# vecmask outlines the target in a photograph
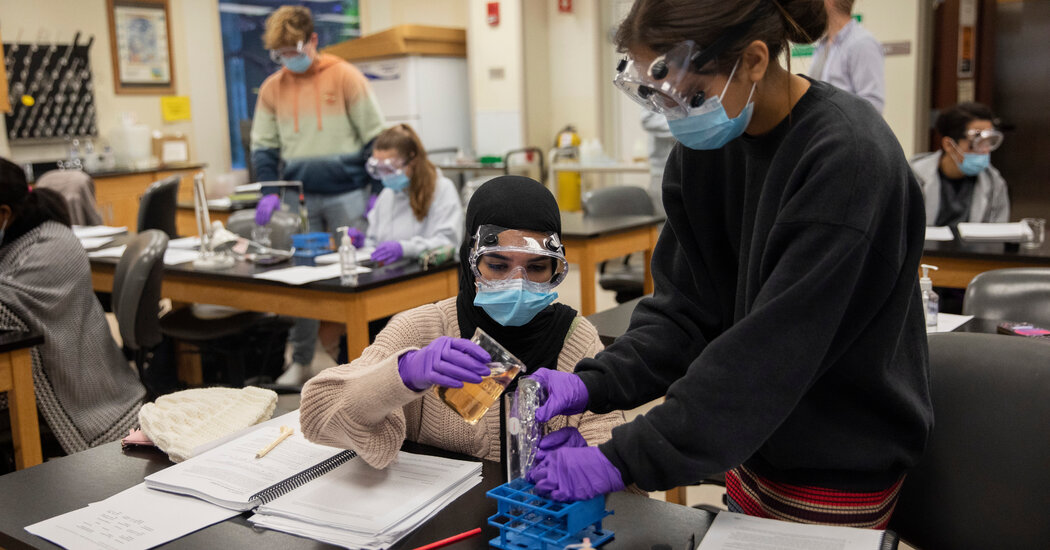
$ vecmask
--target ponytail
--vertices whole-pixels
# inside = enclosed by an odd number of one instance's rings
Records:
[[[54,221],[71,227],[71,219],[66,201],[59,193],[51,189],[32,188],[28,194],[22,210],[19,215],[29,220],[38,219],[40,223],[47,221]]]
[[[46,221],[54,221],[67,226],[72,225],[67,204],[59,193],[49,189],[29,188],[24,171],[20,167],[9,160],[0,157],[0,205],[5,205],[9,207],[16,219],[16,233],[27,231]]]

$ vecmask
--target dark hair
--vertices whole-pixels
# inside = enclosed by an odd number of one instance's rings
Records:
[[[429,162],[426,152],[419,136],[409,125],[402,123],[384,130],[376,139],[373,146],[373,150],[396,150],[405,162],[405,167],[411,167],[412,173],[408,190],[410,205],[417,220],[422,222],[428,213],[436,187],[437,174],[435,166]]]
[[[0,158],[0,205],[8,205],[16,218],[14,234],[21,234],[34,228],[45,221],[56,221],[67,226],[71,225],[67,204],[60,194],[50,189],[30,189],[24,172],[19,166],[4,158]],[[13,226],[8,226],[7,230],[11,231]]]
[[[708,47],[728,29],[752,19],[749,29],[741,37],[730,44],[716,60],[720,72],[729,72],[747,45],[756,40],[761,40],[768,46],[772,63],[787,47],[789,42],[812,43],[825,33],[827,22],[827,15],[823,0],[636,0],[628,14],[617,30],[615,41],[620,52],[640,47],[646,47],[658,53],[666,52],[682,41],[692,40],[702,48]]]
[[[983,104],[972,102],[964,102],[944,110],[937,117],[935,124],[936,131],[942,136],[958,141],[965,138],[968,124],[976,120],[983,120],[994,121],[994,116],[991,110]]]

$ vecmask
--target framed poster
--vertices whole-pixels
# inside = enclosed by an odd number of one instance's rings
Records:
[[[110,28],[110,38],[115,94],[174,94],[174,80],[171,50],[169,5],[168,0],[107,0],[107,12]]]

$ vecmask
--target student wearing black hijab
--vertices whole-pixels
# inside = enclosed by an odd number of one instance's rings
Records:
[[[552,303],[556,296],[553,289],[564,277],[567,266],[560,242],[560,216],[554,196],[537,181],[517,176],[503,176],[487,182],[476,191],[467,207],[465,235],[460,251],[460,288],[458,296],[397,314],[359,358],[349,364],[327,369],[303,386],[300,421],[306,438],[325,445],[354,449],[368,464],[381,469],[392,462],[405,439],[491,460],[500,460],[500,407],[492,407],[475,425],[467,422],[437,396],[432,388],[477,383],[487,371],[487,354],[468,339],[479,327],[525,363],[527,374],[544,367],[570,373],[577,362],[595,355],[602,347],[596,329],[570,306]],[[625,422],[621,411],[604,414],[587,413],[560,417],[545,426],[546,433],[558,431],[558,435],[548,438],[546,446],[598,444],[609,439],[612,428]]]

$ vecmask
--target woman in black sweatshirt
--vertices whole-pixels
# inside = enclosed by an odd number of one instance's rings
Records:
[[[665,395],[663,404],[613,431],[612,439],[598,447],[557,446],[566,436],[542,442],[547,453],[528,475],[540,492],[564,500],[582,499],[634,483],[645,490],[661,490],[692,483],[725,470],[730,509],[753,515],[798,521],[882,528],[887,524],[906,470],[919,460],[932,425],[926,338],[917,274],[924,238],[924,202],[897,139],[869,103],[827,84],[792,74],[777,62],[788,42],[809,43],[823,34],[826,23],[823,0],[637,0],[618,31],[617,43],[626,54],[616,84],[646,107],[665,114],[678,142],[668,161],[663,182],[663,200],[668,219],[651,262],[656,294],[638,305],[627,333],[596,358],[580,362],[574,374],[541,371],[537,376],[551,395],[538,412],[539,419],[586,410],[598,413],[631,408]]]

